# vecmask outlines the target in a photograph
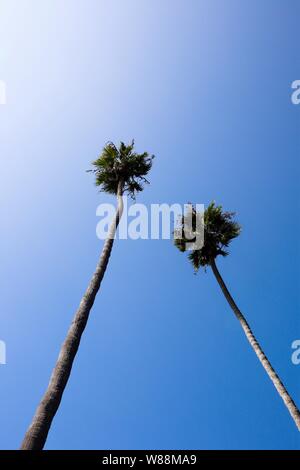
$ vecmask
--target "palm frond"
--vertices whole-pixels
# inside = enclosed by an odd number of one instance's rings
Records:
[[[223,210],[221,205],[217,206],[215,202],[211,202],[204,212],[204,217],[196,219],[198,215],[193,206],[192,223],[193,228],[197,227],[196,221],[202,220],[202,229],[204,229],[204,244],[201,249],[194,250],[189,252],[188,258],[197,272],[201,267],[205,267],[210,264],[212,259],[214,259],[218,256],[228,256],[229,253],[228,248],[232,240],[239,236],[241,232],[241,226],[234,220],[235,212],[227,212]],[[188,244],[192,241],[183,236],[179,238],[179,234],[184,234],[184,231],[185,217],[182,217],[178,227],[174,232],[174,245],[182,252],[186,252]]]
[[[123,181],[123,192],[128,194],[134,198],[136,193],[143,190],[144,184],[148,184],[148,181],[145,177],[149,172],[152,166],[152,162],[154,157],[146,152],[139,154],[134,151],[134,140],[128,145],[121,141],[118,147],[112,142],[108,142],[104,147],[100,155],[96,160],[92,162],[93,167],[90,171],[95,174],[95,184],[101,188],[100,190],[111,194],[117,194],[119,181]]]

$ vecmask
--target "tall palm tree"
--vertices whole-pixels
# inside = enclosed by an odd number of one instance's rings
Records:
[[[204,217],[200,214],[196,212],[195,208],[191,208],[192,213],[192,217],[187,220],[191,220],[189,227],[193,227],[193,235],[201,237],[200,228],[204,233],[204,243],[201,249],[196,248],[191,250],[188,256],[196,272],[202,267],[210,267],[227,301],[240,324],[251,346],[289,411],[299,431],[300,429],[300,412],[261,347],[253,333],[246,319],[238,307],[230,293],[216,265],[216,258],[219,256],[226,256],[229,254],[227,249],[231,241],[235,238],[239,236],[241,229],[240,225],[234,220],[234,213],[230,212],[223,212],[222,206],[216,206],[215,203],[211,203],[204,212]],[[183,216],[178,227],[175,231],[174,244],[180,251],[185,252],[187,249],[187,243],[191,243],[186,234],[192,235],[190,231],[185,230],[185,219]],[[202,219],[202,225],[195,223]]]
[[[51,424],[60,404],[64,390],[67,384],[75,357],[93,305],[107,267],[111,253],[117,228],[123,212],[123,194],[126,193],[133,197],[138,192],[143,191],[143,184],[148,182],[145,177],[151,169],[153,157],[146,152],[139,154],[134,151],[134,140],[128,146],[121,142],[118,149],[111,141],[104,147],[101,154],[97,160],[93,162],[93,169],[88,171],[95,173],[96,184],[103,191],[117,196],[117,209],[95,271],[79,305],[59,354],[58,360],[52,373],[48,387],[38,407],[21,445],[21,450],[40,450],[44,447]]]

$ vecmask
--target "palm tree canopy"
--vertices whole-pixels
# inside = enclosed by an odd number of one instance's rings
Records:
[[[134,151],[134,139],[128,146],[122,141],[118,147],[112,142],[108,142],[104,147],[98,159],[91,163],[95,167],[90,171],[94,173],[96,178],[95,182],[96,186],[100,186],[102,191],[112,194],[117,194],[119,181],[123,182],[123,192],[127,192],[133,198],[136,192],[142,191],[144,183],[149,183],[145,177],[151,169],[154,156],[150,155],[146,152],[139,154]]]
[[[194,208],[192,208],[193,214],[192,222],[193,228],[195,231],[197,217],[201,219],[204,226],[204,244],[201,249],[193,250],[189,253],[188,257],[194,267],[195,271],[198,271],[200,267],[205,267],[210,264],[212,259],[214,260],[218,255],[227,256],[229,253],[227,249],[230,243],[234,238],[238,237],[241,231],[241,226],[234,220],[235,212],[224,212],[221,205],[217,207],[213,201],[204,211],[204,217],[202,214],[198,214]],[[181,252],[185,252],[187,243],[191,243],[191,240],[187,240],[184,235],[180,238],[174,237],[174,244]],[[175,232],[179,231],[182,234],[184,234],[184,217],[182,218],[179,225]]]

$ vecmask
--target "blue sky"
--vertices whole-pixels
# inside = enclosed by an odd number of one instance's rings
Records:
[[[7,343],[7,365],[0,367],[0,449],[17,449],[46,385],[69,324],[95,266],[102,244],[96,237],[96,206],[113,199],[97,192],[90,175],[85,171],[107,141],[136,139],[137,151],[148,150],[157,156],[150,178],[152,183],[139,197],[139,203],[209,203],[212,199],[237,212],[244,233],[232,244],[230,257],[219,261],[219,268],[266,353],[300,407],[300,368],[291,363],[291,342],[299,338],[299,151],[300,107],[291,104],[291,83],[300,77],[297,37],[300,8],[298,0],[187,0],[71,0],[0,0],[0,78],[7,84],[7,104],[0,107],[1,203],[1,293],[0,338]],[[110,264],[92,313],[64,398],[51,430],[46,449],[300,449],[300,439],[294,423],[244,337],[240,327],[221,294],[211,272],[194,275],[186,259],[166,240],[121,240],[116,242]]]

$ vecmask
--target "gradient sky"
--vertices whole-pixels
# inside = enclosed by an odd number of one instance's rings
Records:
[[[221,272],[266,353],[300,407],[300,367],[291,363],[291,341],[300,338],[299,305],[299,162],[300,107],[291,104],[291,83],[300,77],[298,41],[300,5],[298,0],[64,0],[0,0],[0,79],[7,81],[7,104],[0,107],[1,203],[1,287],[0,338],[7,343],[7,366],[0,365],[0,449],[17,449],[46,385],[72,317],[94,269],[102,244],[96,237],[96,205],[113,199],[97,192],[91,176],[85,171],[107,140],[129,140],[134,136],[138,152],[147,150],[157,156],[150,178],[151,184],[139,197],[137,202],[154,203],[194,202],[208,204],[212,199],[237,212],[244,233],[232,244],[230,258],[218,261]],[[89,322],[64,396],[47,441],[46,449],[300,449],[299,433],[270,381],[252,351],[210,272],[194,276],[192,268],[170,241],[122,240],[116,242],[112,258]]]

